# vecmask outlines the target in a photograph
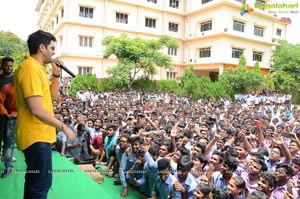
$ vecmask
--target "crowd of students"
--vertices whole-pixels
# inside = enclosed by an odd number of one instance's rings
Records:
[[[250,198],[254,199],[275,198],[298,198],[300,183],[299,175],[300,167],[300,110],[290,102],[291,96],[275,93],[269,93],[237,95],[235,100],[225,99],[203,99],[193,100],[189,98],[165,93],[133,92],[110,92],[97,94],[89,90],[80,90],[75,98],[65,97],[61,102],[53,101],[55,115],[73,130],[76,135],[74,142],[69,143],[63,133],[58,131],[57,136],[56,149],[65,157],[75,156],[83,153],[93,155],[97,158],[97,163],[107,166],[106,176],[115,178],[115,185],[123,185],[122,197],[128,196],[128,186],[138,187],[140,192],[149,198],[193,198],[197,199],[206,198]]]

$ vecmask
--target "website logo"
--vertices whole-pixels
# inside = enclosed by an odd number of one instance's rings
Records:
[[[255,10],[249,6],[250,5],[246,3],[246,0],[245,0],[242,2],[242,6],[240,14],[242,16],[247,13],[253,12]]]

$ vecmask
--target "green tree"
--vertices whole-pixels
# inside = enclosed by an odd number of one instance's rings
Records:
[[[251,71],[247,72],[247,75],[249,79],[248,84],[248,91],[256,91],[261,88],[261,87],[263,84],[264,78],[262,74],[260,72],[260,66],[258,61],[257,60],[254,67]]]
[[[95,74],[88,74],[86,75],[79,75],[72,79],[71,82],[71,86],[69,90],[69,94],[74,97],[76,96],[76,92],[79,90],[84,89],[89,89],[93,90],[97,92],[99,91],[99,85],[98,80]]]
[[[161,80],[157,82],[157,91],[171,93],[180,93],[180,88],[177,82],[175,81],[177,80]]]
[[[181,87],[183,90],[184,94],[189,95],[193,97],[200,95],[200,91],[198,91],[199,86],[198,83],[199,83],[197,75],[194,72],[193,66],[190,66],[190,68],[184,72],[184,73],[181,78]]]
[[[0,58],[7,56],[13,57],[15,61],[14,65],[16,69],[23,60],[25,55],[28,54],[27,46],[26,42],[21,39],[16,35],[13,33],[5,31],[0,31]]]
[[[112,55],[116,56],[118,60],[118,64],[116,66],[109,68],[106,72],[110,75],[114,77],[114,81],[122,84],[126,84],[130,89],[139,72],[142,72],[146,74],[157,74],[156,66],[167,68],[171,68],[171,58],[159,51],[165,47],[172,48],[178,48],[179,42],[169,36],[165,35],[161,36],[158,40],[150,40],[143,39],[139,37],[133,38],[129,38],[127,34],[122,34],[120,37],[108,36],[103,39],[102,44],[107,47],[104,52],[104,58],[108,58]]]
[[[291,44],[286,41],[283,40],[278,42],[279,45],[277,45],[272,57],[272,61],[273,61],[272,67],[271,67],[274,78],[275,89],[278,90],[277,89],[285,93],[290,93],[296,96],[296,93],[299,93],[300,89],[300,44]]]
[[[234,92],[230,95],[237,93],[245,93],[258,90],[263,84],[264,78],[262,74],[260,74],[259,64],[260,63],[256,62],[254,67],[251,71],[247,71],[247,65],[245,56],[242,54],[239,59],[239,62],[236,69],[231,68],[230,70],[226,71],[220,76],[220,80],[224,81],[222,82],[227,82],[232,88],[232,90],[228,89],[228,87],[225,89],[231,92]]]
[[[270,91],[274,91],[275,87],[273,79],[273,75],[269,73],[267,74],[266,75],[264,79],[264,85],[266,89]]]

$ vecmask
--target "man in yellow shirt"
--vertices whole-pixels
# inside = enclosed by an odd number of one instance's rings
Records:
[[[60,121],[54,117],[53,111],[52,100],[56,98],[59,88],[59,80],[61,69],[57,66],[63,62],[58,59],[51,59],[55,52],[55,48],[56,38],[51,34],[45,31],[39,30],[30,35],[27,42],[29,50],[30,56],[26,56],[25,60],[21,64],[15,73],[14,83],[15,87],[16,103],[18,114],[16,128],[16,134],[17,148],[24,153],[27,166],[27,171],[25,176],[24,199],[34,199],[32,198],[46,199],[48,191],[52,183],[52,158],[51,143],[56,142],[56,133],[55,128],[64,132],[70,141],[72,142],[75,136],[74,132]],[[51,83],[49,82],[47,72],[45,65],[51,63],[52,69]]]

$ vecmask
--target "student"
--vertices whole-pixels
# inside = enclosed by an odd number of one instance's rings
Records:
[[[194,198],[192,199],[211,199],[210,192],[211,194],[211,189],[209,185],[207,184],[199,184],[198,188],[197,186],[195,193],[194,191]]]
[[[242,177],[238,176],[234,176],[229,180],[227,188],[227,192],[228,192],[232,199],[244,199],[245,197],[245,193],[246,185],[245,181]]]
[[[127,174],[129,174],[128,171],[130,171],[133,167],[136,160],[137,156],[138,149],[142,146],[143,142],[144,142],[142,137],[137,136],[132,138],[131,147],[128,147],[123,154],[121,159],[120,164],[119,170],[120,178],[123,188],[123,190],[121,194],[121,197],[126,197],[128,194],[128,183],[127,183],[131,177]]]
[[[197,182],[194,178],[192,174],[190,173],[192,168],[194,165],[193,161],[191,160],[190,160],[189,156],[185,155],[183,156],[182,156],[177,165],[177,173],[174,174],[174,178],[175,177],[177,181],[174,185],[175,190],[181,192],[182,196],[182,198],[192,199],[197,186]]]
[[[257,191],[261,191],[267,195],[267,198],[270,198],[273,191],[278,185],[278,179],[276,175],[272,172],[264,172],[266,173],[262,173],[258,183]]]
[[[176,183],[176,179],[170,172],[170,164],[169,160],[165,158],[161,158],[157,163],[158,169],[157,175],[155,179],[156,179],[153,187],[152,195],[152,199],[165,199],[169,198],[169,196],[174,199],[180,199],[181,197],[181,193],[175,190],[174,185]]]
[[[1,67],[3,72],[0,76],[0,127],[0,149],[1,151],[2,135],[4,136],[3,144],[4,142],[3,151],[3,156],[5,169],[1,175],[2,178],[5,178],[9,176],[13,169],[13,154],[15,142],[15,129],[17,114],[16,103],[14,89],[14,82],[13,84],[14,79],[13,72],[14,60],[10,57],[2,57]]]

